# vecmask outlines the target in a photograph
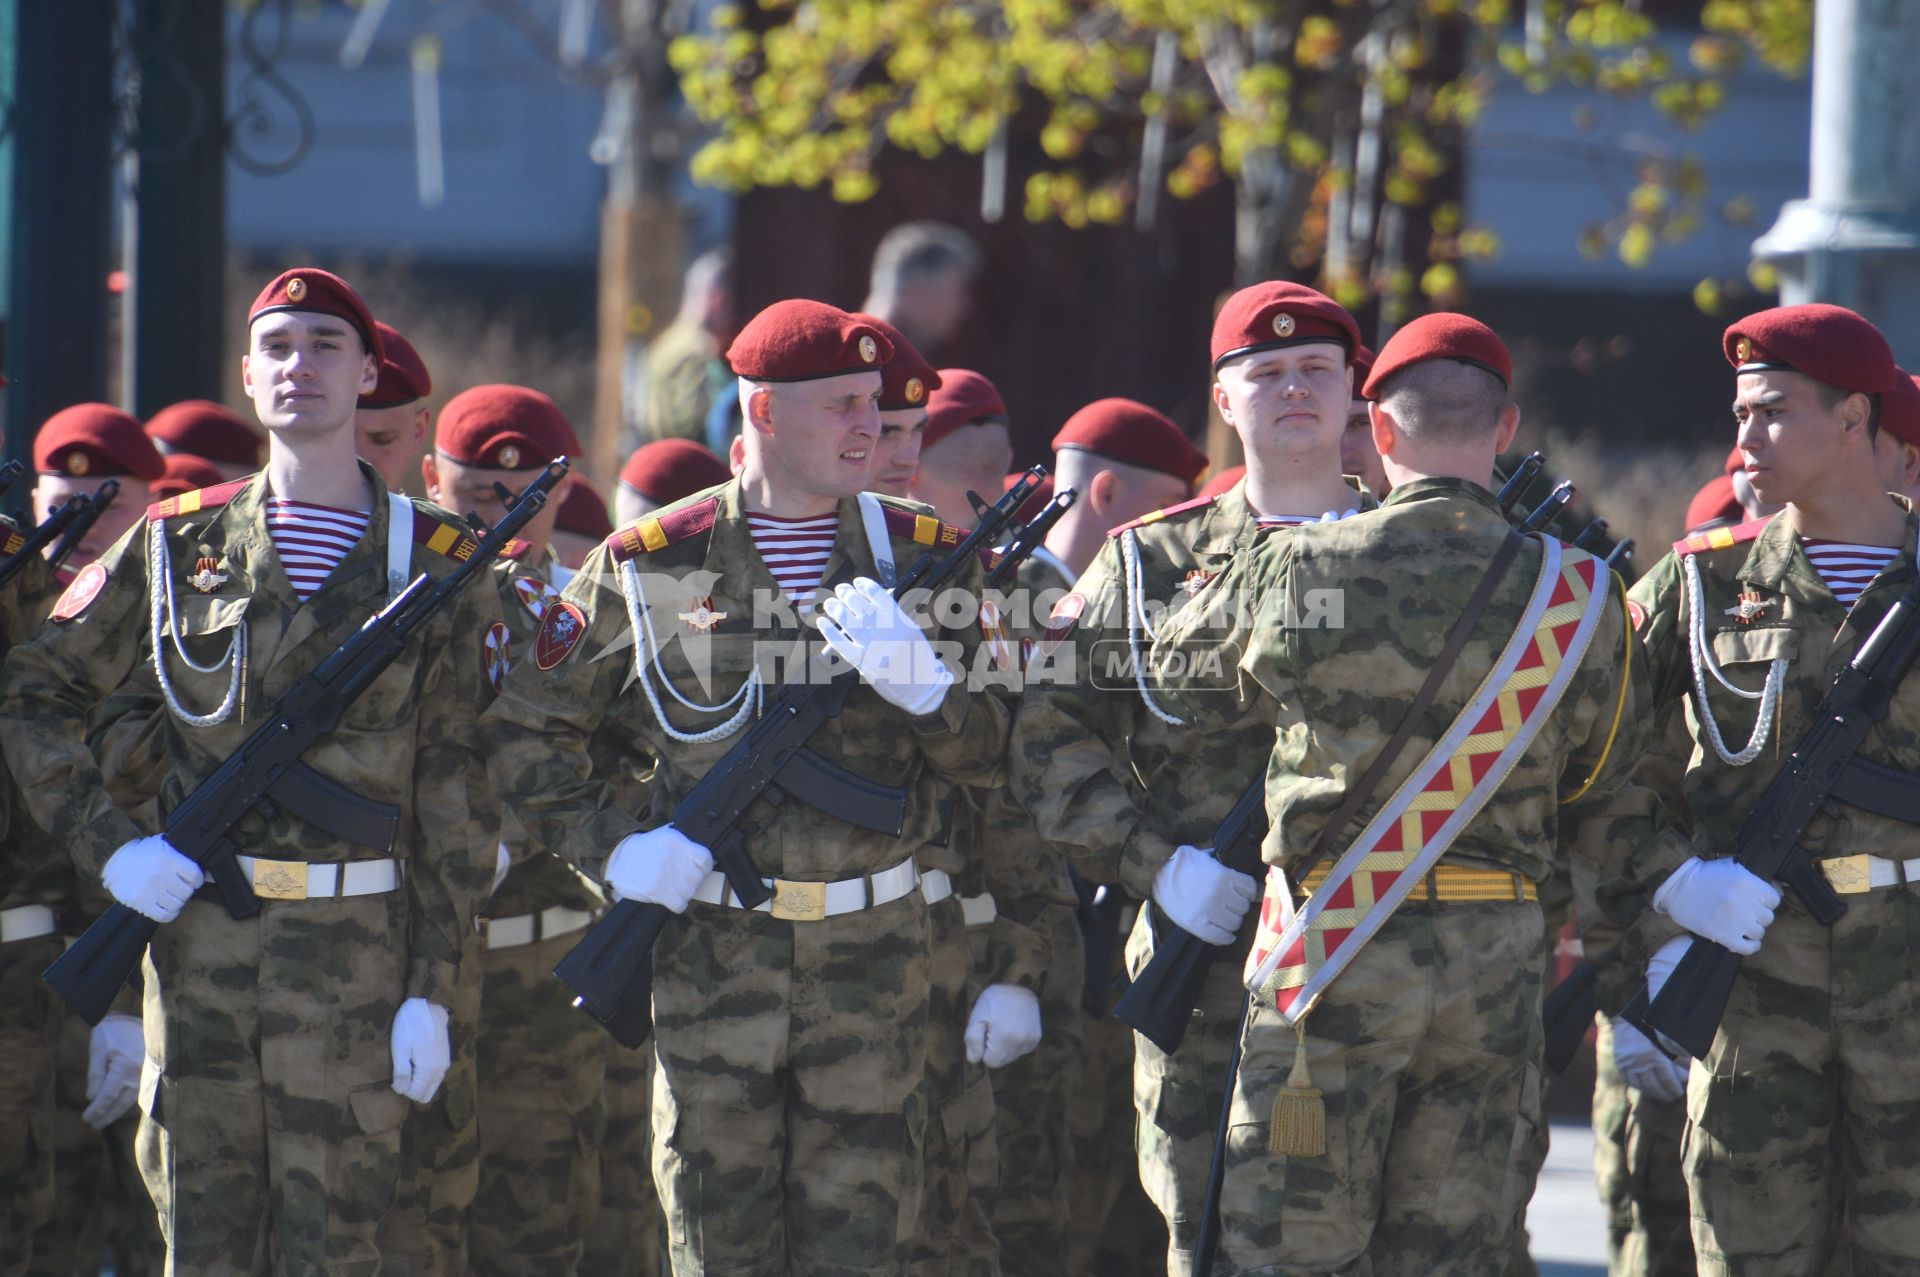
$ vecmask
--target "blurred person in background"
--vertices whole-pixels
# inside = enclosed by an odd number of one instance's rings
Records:
[[[720,246],[695,258],[684,275],[679,313],[654,338],[643,355],[635,401],[638,428],[630,445],[676,437],[698,442],[708,437],[708,420],[717,399],[728,400],[733,378],[719,356],[736,329],[731,249]]]
[[[954,340],[972,309],[972,288],[983,266],[980,250],[966,233],[946,224],[922,221],[905,223],[889,230],[875,250],[868,297],[859,310],[882,319],[901,331],[925,357],[935,361]]]
[[[656,509],[706,488],[725,483],[732,472],[714,453],[693,440],[669,439],[648,443],[635,451],[622,468],[615,488],[613,516],[616,526],[627,526]]]
[[[402,491],[425,450],[432,415],[425,401],[433,387],[426,364],[409,341],[389,325],[375,321],[384,351],[376,388],[360,398],[355,417],[356,448],[359,456],[375,468],[391,491]]]
[[[144,430],[164,457],[183,455],[197,458],[215,466],[220,476],[216,482],[243,477],[259,470],[264,462],[266,443],[264,436],[231,409],[211,400],[188,400],[165,407],[148,420]]]

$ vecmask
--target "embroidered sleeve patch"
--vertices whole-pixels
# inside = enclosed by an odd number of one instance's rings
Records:
[[[1644,629],[1647,619],[1647,614],[1644,608],[1637,602],[1630,599],[1626,602],[1631,625],[1636,633]]]
[[[991,599],[983,599],[980,605],[979,618],[992,669],[1000,671],[1013,669],[1014,648],[1003,617],[998,606]]]
[[[1073,633],[1087,604],[1087,599],[1077,591],[1062,597],[1049,614],[1048,625],[1041,638],[1037,651],[1042,656],[1048,655]]]
[[[569,656],[585,633],[586,626],[584,613],[578,606],[563,599],[556,599],[546,609],[535,639],[534,658],[536,667],[543,672],[552,670]]]
[[[501,691],[511,663],[511,634],[505,622],[495,622],[488,627],[483,639],[483,664],[487,678],[496,695]]]
[[[531,576],[521,576],[513,579],[511,586],[517,598],[536,622],[541,621],[549,604],[557,597],[559,592],[545,582]]]
[[[66,621],[77,618],[87,610],[102,590],[107,580],[107,571],[97,562],[88,565],[80,571],[57,601],[50,615],[53,621]]]

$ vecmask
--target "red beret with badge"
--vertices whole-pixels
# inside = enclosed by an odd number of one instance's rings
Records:
[[[1880,417],[1880,427],[1902,443],[1920,446],[1920,384],[1902,369],[1896,368],[1896,375],[1893,382],[1883,394]]]
[[[307,312],[331,315],[347,321],[359,332],[366,352],[378,359],[383,357],[382,344],[370,309],[354,289],[337,275],[316,268],[304,267],[285,271],[268,284],[254,300],[248,312],[249,327],[263,315],[278,312]]]
[[[1477,367],[1497,377],[1505,388],[1512,385],[1512,358],[1505,343],[1493,329],[1472,317],[1454,312],[1437,312],[1416,318],[1395,332],[1379,353],[1360,395],[1369,400],[1377,399],[1385,382],[1398,372],[1421,362],[1445,358]]]
[[[377,408],[396,407],[415,402],[431,394],[432,384],[428,370],[423,360],[409,341],[389,325],[376,321],[374,326],[380,338],[383,353],[378,380],[373,390],[359,398],[360,407]]]
[[[1309,287],[1288,281],[1270,281],[1239,290],[1227,300],[1215,320],[1211,342],[1211,367],[1217,372],[1225,362],[1256,352],[1316,342],[1339,343],[1349,355],[1362,345],[1358,325],[1348,311],[1333,299]]]
[[[37,473],[84,478],[131,476],[147,483],[161,477],[165,462],[153,442],[134,418],[109,404],[85,403],[67,407],[46,420],[36,435],[32,452]]]
[[[980,373],[965,369],[944,369],[939,372],[940,380],[929,400],[929,419],[923,434],[923,449],[931,446],[963,427],[987,417],[1007,417],[1008,413],[1001,394],[990,380]]]
[[[727,465],[702,444],[685,438],[668,438],[651,442],[634,451],[622,468],[618,479],[622,484],[659,505],[665,505],[702,490],[727,482],[732,475]]]
[[[897,328],[882,319],[862,312],[856,312],[853,317],[872,326],[885,336],[892,347],[892,355],[882,367],[882,389],[878,406],[880,411],[905,411],[927,407],[931,393],[941,385],[940,374],[927,362]]]
[[[163,408],[146,423],[145,432],[169,453],[189,455],[216,462],[257,468],[264,464],[266,444],[260,434],[241,417],[220,403],[208,400],[188,400]]]
[[[747,323],[729,346],[724,360],[736,376],[762,382],[797,382],[881,369],[893,356],[892,342],[873,322],[824,303],[805,299],[788,299],[768,306]]]
[[[225,482],[225,475],[209,460],[197,455],[181,452],[165,456],[163,474],[148,485],[151,499],[157,502],[189,492],[217,486]]]
[[[549,397],[531,388],[508,384],[487,384],[468,389],[450,399],[441,412],[435,429],[435,451],[457,463],[479,468],[515,471],[540,468],[557,456],[578,457],[580,450],[578,439],[563,413]]]
[[[576,473],[568,484],[561,498],[555,525],[556,531],[567,532],[601,541],[612,535],[614,529],[605,501],[587,481]]]
[[[1208,468],[1208,459],[1168,417],[1144,404],[1124,398],[1103,398],[1085,406],[1071,416],[1052,440],[1053,449],[1078,448],[1120,462],[1173,475],[1188,483],[1198,482]]]
[[[1726,473],[1714,477],[1695,494],[1687,508],[1685,518],[1685,530],[1690,534],[1708,525],[1739,521],[1745,514],[1735,492],[1731,478]]]
[[[1820,303],[1771,308],[1743,318],[1725,329],[1722,350],[1737,372],[1795,371],[1843,391],[1879,394],[1891,388],[1898,372],[1887,340],[1873,324],[1848,308]]]

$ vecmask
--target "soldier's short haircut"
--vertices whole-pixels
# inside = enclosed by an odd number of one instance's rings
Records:
[[[1494,431],[1510,396],[1498,376],[1474,364],[1452,359],[1429,359],[1392,374],[1377,396],[1377,401],[1391,413],[1405,435],[1412,439],[1447,444],[1465,443]]]
[[[1829,411],[1836,409],[1843,400],[1853,393],[1864,393],[1869,405],[1869,413],[1867,423],[1869,441],[1877,437],[1881,416],[1882,395],[1851,391],[1810,377],[1814,384],[1818,398],[1823,407]]]
[[[876,249],[871,270],[871,291],[878,296],[892,294],[904,280],[950,271],[958,271],[972,277],[980,272],[982,261],[979,249],[966,233],[953,226],[928,220],[897,225],[885,235]]]

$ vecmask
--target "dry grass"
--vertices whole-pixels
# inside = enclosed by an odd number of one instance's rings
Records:
[[[1538,429],[1523,426],[1518,446],[1543,451],[1549,476],[1571,480],[1580,492],[1580,507],[1608,520],[1610,536],[1635,539],[1634,575],[1649,569],[1683,533],[1685,509],[1699,488],[1721,470],[1726,454],[1726,442],[1701,443],[1689,441],[1667,445],[1639,444],[1629,447],[1548,425]]]

